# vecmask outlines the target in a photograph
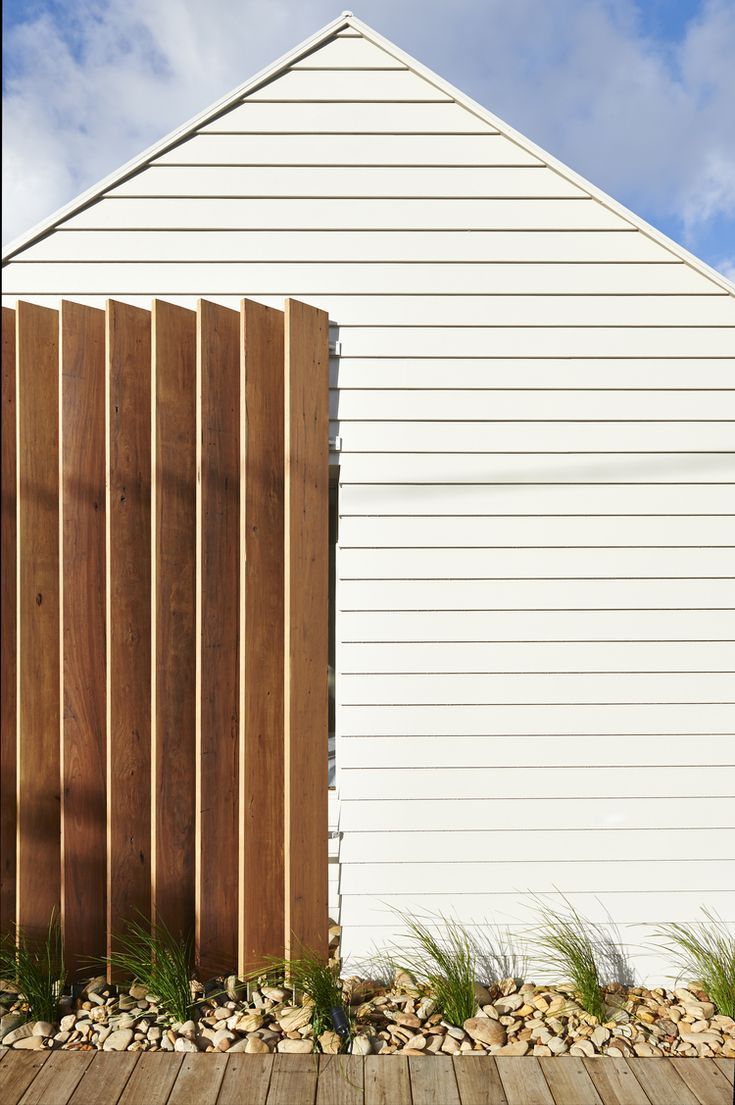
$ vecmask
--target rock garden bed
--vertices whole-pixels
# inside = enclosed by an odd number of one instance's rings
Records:
[[[326,1024],[311,996],[286,986],[232,976],[192,984],[191,1017],[177,1021],[162,1006],[161,999],[138,981],[117,988],[100,975],[72,996],[62,996],[56,1022],[30,1020],[27,1004],[11,983],[0,983],[0,1045],[17,1049],[62,1049],[69,1050],[285,1053],[351,1051],[356,1054],[457,1055],[465,1054],[520,1055],[735,1057],[735,1020],[719,1013],[707,993],[694,984],[675,989],[610,986],[603,988],[604,1014],[599,1018],[588,1013],[578,1001],[579,993],[572,984],[550,986],[514,979],[474,985],[474,1014],[455,1025],[443,1013],[431,988],[405,969],[397,969],[389,983],[355,977],[341,980],[342,998],[349,1028],[340,1035]],[[331,928],[334,954],[339,928]]]

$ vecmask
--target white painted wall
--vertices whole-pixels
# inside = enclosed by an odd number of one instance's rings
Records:
[[[406,63],[349,28],[104,195],[14,257],[5,270],[5,301],[120,298],[147,305],[154,295],[191,305],[197,295],[233,305],[244,295],[277,305],[289,294],[328,309],[342,353],[332,364],[332,433],[341,437],[338,617],[338,777],[342,874],[331,865],[333,908],[339,888],[345,951],[356,959],[397,934],[392,908],[452,912],[481,931],[492,921],[518,928],[528,920],[526,891],[564,893],[585,913],[617,923],[640,973],[661,976],[668,969],[657,955],[640,951],[650,922],[693,919],[704,902],[735,922],[735,397],[735,301],[727,289],[603,200]]]

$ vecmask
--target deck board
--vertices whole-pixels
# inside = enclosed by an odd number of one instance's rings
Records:
[[[649,1105],[649,1100],[626,1060],[622,1058],[605,1057],[604,1062],[595,1057],[583,1060],[588,1073],[600,1097],[606,1105]]]
[[[48,1058],[48,1053],[35,1051],[19,1052],[15,1054],[6,1051],[0,1063],[0,1101],[17,1102],[31,1084]]]
[[[365,1105],[394,1105],[405,1102],[411,1103],[410,1083],[407,1057],[397,1055],[385,1056],[376,1055],[366,1057],[364,1071]]]
[[[537,1058],[498,1057],[496,1061],[498,1070],[509,1105],[556,1105]]]
[[[133,1053],[9,1051],[0,1054],[0,1105],[440,1105],[668,1105],[731,1105],[735,1062],[721,1059],[616,1059],[609,1057],[577,1059],[573,1057],[404,1056],[286,1055]]]
[[[413,1105],[435,1105],[440,1102],[444,1105],[461,1105],[457,1082],[454,1072],[454,1060],[449,1056],[420,1057],[412,1056],[409,1060],[409,1067]]]
[[[581,1058],[573,1057],[565,1058],[560,1064],[552,1057],[540,1057],[539,1064],[556,1103],[563,1102],[567,1105],[604,1105]]]
[[[714,1061],[719,1069],[725,1074],[731,1084],[735,1084],[735,1059],[729,1059],[717,1058]]]
[[[317,1088],[316,1105],[364,1105],[364,1066],[362,1056],[324,1055],[319,1056],[319,1074]]]
[[[69,1100],[69,1105],[96,1105],[100,1102],[106,1100],[116,1105],[136,1065],[137,1053],[124,1051],[126,1052],[104,1052],[97,1055],[84,1072]]]
[[[684,1058],[673,1058],[671,1064],[679,1075],[699,1100],[702,1105],[725,1105],[732,1096],[732,1091],[729,1081],[712,1060],[708,1059],[693,1062]]]
[[[670,1062],[663,1062],[657,1058],[640,1058],[631,1063],[631,1068],[647,1095],[651,1105],[671,1105],[675,1102],[679,1105],[700,1105],[698,1099],[691,1091]]]
[[[507,1105],[507,1100],[495,1061],[492,1057],[478,1062],[475,1057],[460,1060],[455,1064],[455,1074],[462,1105]]]
[[[51,1054],[27,1090],[17,1101],[22,1105],[66,1105],[96,1053],[92,1052],[59,1051]],[[16,1105],[16,1101],[8,1100],[7,1105]],[[6,1062],[10,1061],[11,1056],[6,1056]],[[17,1057],[13,1055],[12,1059],[14,1063]],[[108,1105],[114,1105],[111,1100]]]
[[[266,1101],[273,1065],[273,1055],[264,1055],[234,1054],[228,1057],[224,1075],[217,1100],[217,1105],[262,1105]]]
[[[224,1076],[227,1059],[223,1053],[215,1055],[186,1054],[166,1105],[215,1105]]]
[[[183,1055],[160,1052],[149,1052],[141,1054],[119,1100],[118,1105],[166,1105],[183,1060]]]
[[[276,1054],[273,1065],[273,1070],[267,1100],[268,1105],[314,1105],[318,1075],[317,1055],[298,1055]]]

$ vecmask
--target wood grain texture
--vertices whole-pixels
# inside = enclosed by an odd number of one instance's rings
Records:
[[[449,1056],[416,1057],[412,1056],[409,1061],[412,1100],[414,1105],[435,1105],[438,1101],[445,1105],[461,1105],[459,1092],[454,1072],[455,1066],[453,1058]]]
[[[107,306],[108,532],[108,706],[108,826],[108,946],[113,934],[128,920],[150,915],[150,817],[151,535],[150,491],[151,471],[151,434],[150,313],[112,300]]]
[[[31,1084],[49,1057],[49,1051],[27,1051],[9,1052],[2,1058],[9,1061],[0,1061],[0,1101],[13,1105],[21,1098],[26,1090]]]
[[[293,1105],[297,1102],[301,1105],[313,1105],[317,1089],[318,1069],[318,1056],[309,1054],[301,1055],[275,1054],[273,1067],[266,1105]]]
[[[720,1071],[725,1075],[731,1084],[735,1083],[735,1059],[730,1059],[716,1058],[715,1063]]]
[[[408,1064],[408,1057],[395,1055],[385,1056],[366,1056],[364,1068],[365,1105],[392,1105],[396,1102],[411,1102],[411,1094]]]
[[[238,313],[201,300],[197,312],[198,465],[200,473],[197,508],[199,555],[197,567],[197,703],[196,750],[197,789],[196,878],[196,958],[200,970],[216,973],[236,967],[238,950],[238,773],[239,747],[240,423],[240,341]]]
[[[688,1062],[683,1058],[673,1058],[670,1063],[702,1105],[729,1105],[733,1096],[731,1084],[725,1075],[711,1059],[700,1059]]]
[[[469,1061],[465,1061],[460,1055],[454,1066],[454,1070],[462,1105],[507,1105],[507,1101],[494,1059],[489,1057],[479,1063],[472,1057],[468,1057]]]
[[[241,492],[241,524],[240,583],[242,663],[240,716],[241,720],[240,891],[239,960],[241,973],[256,968],[266,957],[283,955],[284,945],[284,499],[284,314],[250,301],[243,301],[241,311],[242,418],[245,468]]]
[[[195,866],[195,671],[196,639],[195,615],[196,513],[196,313],[156,299],[152,307],[152,444],[153,464],[151,506],[153,523],[152,676],[151,760],[153,775],[151,794],[152,849],[152,914],[178,936],[193,935]]]
[[[273,1055],[248,1055],[234,1054],[227,1057],[227,1064],[217,1100],[217,1105],[262,1105],[266,1100],[273,1062]]]
[[[502,1082],[508,1105],[555,1105],[554,1100],[537,1058],[531,1057],[496,1057],[496,1066]]]
[[[95,1056],[95,1052],[80,1052],[58,1051],[50,1054],[46,1062],[20,1100],[20,1105],[66,1105],[83,1075]]]
[[[587,1071],[605,1105],[649,1105],[648,1098],[632,1072],[627,1060],[606,1056],[604,1062],[585,1058],[583,1061]]]
[[[61,430],[61,569],[63,585],[62,626],[62,709],[61,743],[62,797],[61,850],[61,919],[67,969],[72,975],[89,963],[84,957],[105,955],[106,893],[106,638],[105,408],[105,314],[101,310],[63,301],[60,313]]]
[[[581,1058],[565,1057],[562,1063],[555,1065],[554,1058],[542,1057],[538,1060],[543,1074],[556,1101],[562,1101],[567,1105],[602,1105],[602,1102]]]
[[[17,921],[24,929],[38,933],[45,931],[54,910],[58,915],[60,899],[60,694],[59,459],[58,312],[19,301],[17,308],[18,498],[18,727],[17,768],[18,776]]]
[[[326,959],[327,951],[327,766],[328,701],[327,692],[328,640],[328,316],[289,298],[285,311],[285,667],[285,833],[286,879],[285,927],[287,954],[297,954],[299,948],[308,948]]]
[[[168,1101],[167,1105],[215,1105],[227,1062],[227,1056],[221,1054],[186,1054]]]
[[[364,1105],[364,1065],[362,1056],[323,1054],[319,1056],[319,1074],[316,1098],[316,1105]]]
[[[98,1052],[94,1057],[94,1061],[85,1071],[69,1101],[69,1105],[96,1105],[105,1100],[116,1105],[121,1094],[135,1066],[138,1057],[134,1052]]]
[[[629,1063],[632,1070],[652,1105],[671,1105],[675,1102],[679,1105],[700,1105],[699,1099],[690,1089],[671,1064],[652,1058],[637,1058]]]
[[[0,555],[2,562],[0,577],[0,934],[11,932],[15,918],[16,826],[17,662],[17,514],[16,423],[16,357],[15,310],[2,307],[2,376],[0,402],[2,465],[0,539]]]
[[[160,1052],[139,1053],[137,1062],[120,1098],[118,1105],[167,1105],[169,1095],[178,1074],[179,1068],[183,1060],[183,1055]]]

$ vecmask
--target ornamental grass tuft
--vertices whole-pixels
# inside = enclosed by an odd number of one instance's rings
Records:
[[[36,939],[18,927],[14,936],[5,936],[0,946],[0,976],[14,981],[20,994],[27,1003],[30,1020],[54,1023],[57,1019],[59,999],[63,991],[66,979],[61,928],[57,914],[53,913],[47,931]]]
[[[658,940],[664,945],[683,975],[700,983],[720,1014],[735,1019],[735,932],[714,911],[702,906],[703,921],[689,923],[672,923],[661,925],[657,930]]]
[[[345,1005],[339,963],[325,963],[322,958],[308,949],[304,949],[300,956],[291,958],[279,957],[269,957],[264,968],[253,972],[248,976],[250,981],[265,977],[283,984],[308,996],[313,1003],[312,1022],[313,1036],[315,1040],[326,1030],[331,1029],[337,1032],[346,1044],[352,1034],[348,1009]]]
[[[474,1016],[477,1006],[475,991],[477,960],[475,945],[467,930],[457,921],[440,914],[433,918],[429,916],[423,918],[396,911],[406,928],[413,945],[410,950],[398,949],[394,957],[394,964],[409,971],[428,988],[439,1010],[448,1022],[458,1027]]]
[[[107,960],[114,971],[145,986],[159,998],[160,1007],[172,1020],[185,1021],[191,1017],[196,1004],[191,987],[192,938],[182,939],[176,936],[159,920],[154,927],[142,918],[141,921],[130,921],[123,932],[113,938],[113,951]]]
[[[574,986],[577,999],[584,1010],[602,1022],[605,1018],[605,1005],[600,966],[606,936],[601,928],[580,915],[568,901],[564,898],[564,909],[557,909],[539,897],[534,896],[539,921],[531,933],[530,942],[536,953],[539,967],[546,971],[554,971],[559,978],[569,982]]]

